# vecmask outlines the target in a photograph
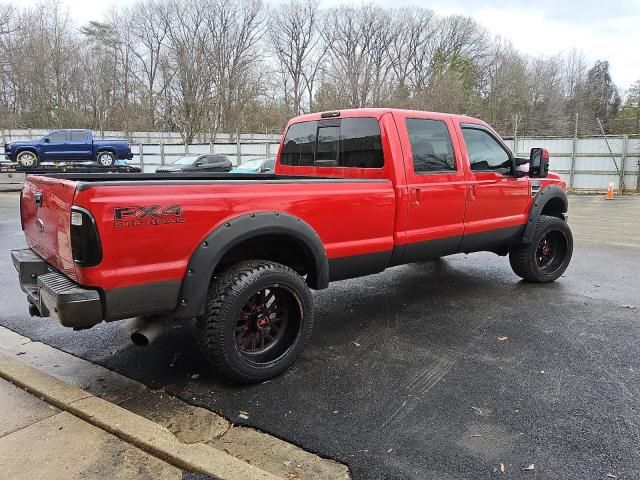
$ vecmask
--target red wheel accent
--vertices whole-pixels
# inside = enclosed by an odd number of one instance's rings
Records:
[[[278,350],[287,349],[290,345],[285,344],[293,338],[286,332],[289,324],[299,324],[301,311],[299,307],[299,301],[293,292],[286,287],[278,286],[266,286],[248,298],[238,315],[234,329],[235,346],[238,352],[258,363],[271,360],[269,352]]]

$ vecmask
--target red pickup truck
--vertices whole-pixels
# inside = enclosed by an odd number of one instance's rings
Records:
[[[554,282],[567,269],[573,250],[572,234],[566,222],[567,203],[566,187],[560,176],[548,172],[548,152],[533,148],[529,159],[517,159],[501,139],[484,121],[465,116],[390,109],[356,109],[299,116],[288,123],[273,174],[260,175],[234,174],[65,174],[27,177],[21,196],[21,221],[29,248],[11,252],[32,315],[56,317],[63,325],[82,330],[97,324],[137,316],[144,319],[137,334],[142,343],[167,320],[196,319],[198,341],[209,362],[230,380],[241,382],[261,381],[282,372],[293,363],[310,336],[314,320],[310,289],[325,289],[331,281],[378,273],[389,267],[463,252],[490,251],[508,257],[515,273],[529,282]]]

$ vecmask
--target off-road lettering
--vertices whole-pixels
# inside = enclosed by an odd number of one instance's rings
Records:
[[[114,226],[119,227],[145,225],[156,225],[176,223],[185,223],[182,208],[180,204],[173,204],[163,208],[159,205],[142,206],[118,207],[114,207]]]

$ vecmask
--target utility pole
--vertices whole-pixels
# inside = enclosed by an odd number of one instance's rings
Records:
[[[576,111],[575,116],[574,133],[573,137],[571,158],[570,173],[569,190],[573,190],[576,161],[577,145],[578,135],[578,131],[579,115]]]
[[[621,193],[625,192],[624,191],[624,174],[618,167],[617,160],[616,162],[615,156],[612,150],[606,134],[605,133],[602,122],[599,118],[596,118],[599,128],[603,136],[612,159],[617,172],[619,176],[619,188]]]
[[[512,150],[514,155],[517,156],[517,139],[520,116],[517,112],[514,116],[513,127],[513,146]]]

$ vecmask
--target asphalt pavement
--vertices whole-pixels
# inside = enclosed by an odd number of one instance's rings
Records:
[[[573,261],[564,276],[552,285],[531,285],[520,281],[511,271],[507,259],[487,253],[454,256],[439,261],[393,268],[379,275],[336,283],[327,290],[314,294],[318,322],[312,340],[295,366],[282,376],[256,386],[236,387],[224,384],[208,371],[197,351],[190,324],[178,325],[145,349],[130,344],[125,322],[99,325],[87,331],[73,332],[48,319],[30,318],[8,252],[24,245],[18,217],[18,194],[0,193],[0,290],[2,296],[1,325],[141,381],[154,388],[161,387],[189,402],[218,412],[234,423],[251,426],[348,465],[355,479],[445,479],[533,478],[556,479],[640,478],[640,344],[640,290],[637,283],[640,266],[640,197],[623,197],[607,203],[600,197],[570,197],[570,222],[576,241]],[[240,411],[248,412],[248,419],[239,418]]]

